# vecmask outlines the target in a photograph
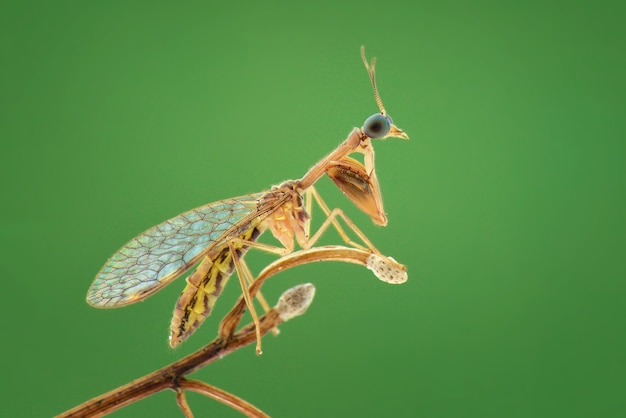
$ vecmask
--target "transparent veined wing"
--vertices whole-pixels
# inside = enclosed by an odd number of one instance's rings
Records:
[[[97,307],[115,307],[129,304],[147,297],[178,277],[193,266],[216,245],[220,244],[228,237],[257,218],[257,204],[264,194],[259,193],[219,201],[188,211],[153,227],[134,238],[126,244],[108,260],[97,275],[88,292],[87,303]]]

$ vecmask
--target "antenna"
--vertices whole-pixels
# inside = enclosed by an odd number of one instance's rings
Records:
[[[374,91],[375,99],[380,110],[382,115],[386,115],[386,112],[376,86],[375,69],[376,57],[372,58],[371,63],[368,63],[367,59],[365,55],[365,50],[363,44],[361,47],[361,55],[362,59],[367,71]]]

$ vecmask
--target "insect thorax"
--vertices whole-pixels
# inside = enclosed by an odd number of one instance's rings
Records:
[[[290,251],[294,250],[294,236],[301,247],[308,240],[309,222],[310,217],[304,206],[303,198],[296,181],[288,180],[277,186],[275,186],[262,197],[259,202],[259,211],[268,211],[270,214],[263,221],[263,226],[268,228],[272,233],[276,239],[280,241],[282,245]]]

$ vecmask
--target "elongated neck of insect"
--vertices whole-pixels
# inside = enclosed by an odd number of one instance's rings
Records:
[[[364,155],[364,162],[367,174],[367,175],[371,176],[375,176],[374,165],[374,150],[370,143],[368,142],[367,146],[363,148],[362,152]]]
[[[305,190],[314,184],[325,173],[326,169],[331,161],[338,160],[357,150],[363,135],[362,131],[358,128],[354,128],[345,141],[342,143],[333,151],[317,163],[305,174],[303,178],[298,181],[298,186],[301,190]]]

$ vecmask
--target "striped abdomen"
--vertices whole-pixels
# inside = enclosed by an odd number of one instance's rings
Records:
[[[217,255],[212,258],[206,256],[197,268],[187,279],[187,284],[177,301],[170,329],[170,344],[173,348],[189,337],[204,321],[210,314],[216,301],[234,270],[233,255],[228,245],[224,245],[217,251]],[[245,241],[256,241],[262,230],[258,227],[253,227],[238,236]],[[238,242],[231,243],[239,257],[243,256],[249,248]]]

